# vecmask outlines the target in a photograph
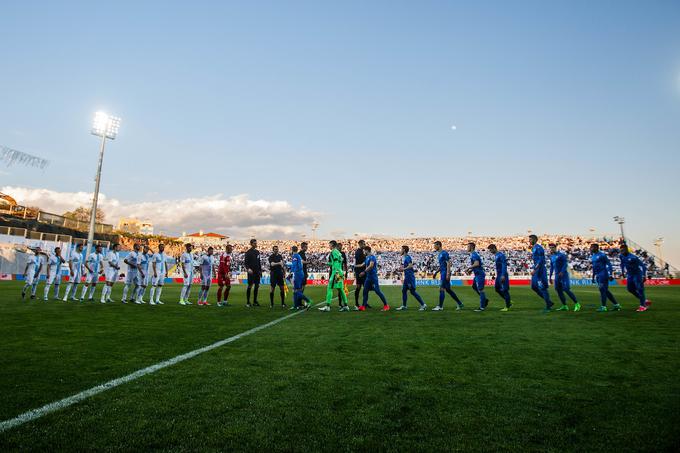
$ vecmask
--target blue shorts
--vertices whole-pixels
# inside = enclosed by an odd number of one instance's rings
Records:
[[[558,291],[570,290],[570,279],[567,275],[567,277],[558,277],[554,279],[555,290]]]
[[[451,285],[451,284],[450,280],[445,279],[441,279],[440,282],[440,288],[446,289],[450,289]]]
[[[477,289],[478,290],[483,290],[485,286],[485,274],[478,274],[473,276],[473,284]]]
[[[608,289],[609,285],[609,276],[606,274],[598,274],[595,279],[597,284],[600,289]]]
[[[371,290],[379,289],[379,281],[377,277],[367,277],[365,282],[364,284],[364,288],[370,291]]]
[[[541,289],[548,289],[549,285],[548,279],[545,273],[540,274],[536,273],[538,274],[533,275],[531,279],[532,288],[533,287],[537,287]]]
[[[293,277],[293,284],[294,290],[300,290],[304,288],[305,284],[306,283],[304,274],[294,274]]]
[[[494,285],[496,291],[508,291],[509,289],[509,279],[507,275],[503,276],[497,276]],[[505,281],[501,282],[500,278],[505,276]]]
[[[402,288],[404,289],[411,290],[415,290],[416,286],[416,281],[414,276],[410,277],[405,277],[403,283]]]
[[[642,276],[631,276],[629,275],[627,279],[627,288],[629,291],[634,290],[638,292],[639,293],[644,290],[644,282]]]

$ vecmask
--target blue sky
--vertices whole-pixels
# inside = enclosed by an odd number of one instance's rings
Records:
[[[120,137],[108,147],[101,192],[122,206],[133,205],[137,215],[143,201],[188,206],[199,200],[220,200],[233,209],[233,196],[247,194],[243,210],[257,205],[266,212],[273,200],[285,201],[280,222],[287,228],[276,230],[279,217],[252,220],[256,233],[296,234],[310,218],[319,217],[322,234],[380,233],[397,235],[510,234],[523,232],[586,233],[591,226],[599,232],[615,232],[614,215],[625,215],[630,236],[646,245],[663,235],[667,252],[680,265],[680,211],[678,207],[680,156],[680,1],[384,2],[26,2],[3,3],[0,16],[0,49],[4,62],[0,77],[0,144],[51,159],[51,165],[42,173],[18,167],[0,167],[0,187],[43,189],[63,194],[91,191],[98,142],[88,132],[93,112],[102,108],[123,117]],[[241,235],[249,225],[201,216],[206,226]],[[198,224],[163,225],[176,232]]]

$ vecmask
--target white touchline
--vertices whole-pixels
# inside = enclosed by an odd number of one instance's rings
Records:
[[[148,367],[142,369],[122,377],[112,380],[58,401],[43,406],[39,408],[28,411],[14,418],[0,422],[0,433],[34,420],[82,401],[103,392],[121,385],[135,380],[147,375],[176,364],[235,341],[239,339],[275,325],[285,320],[300,314],[305,311],[297,311],[297,312],[287,315],[228,338]],[[321,305],[316,303],[315,307]]]

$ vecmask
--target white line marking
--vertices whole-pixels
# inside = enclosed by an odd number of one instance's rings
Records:
[[[121,385],[127,383],[189,359],[270,327],[304,312],[298,311],[228,338],[195,350],[142,369],[122,377],[112,380],[76,394],[33,410],[28,411],[12,419],[6,420],[0,423],[0,433],[42,417],[46,415],[70,406],[103,392]]]

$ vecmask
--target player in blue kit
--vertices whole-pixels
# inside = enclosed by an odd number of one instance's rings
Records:
[[[533,234],[529,236],[529,240],[532,247],[532,252],[533,266],[531,274],[531,288],[544,300],[546,305],[543,311],[549,313],[552,309],[553,303],[550,298],[548,288],[549,287],[544,249],[538,242],[538,237]]]
[[[580,311],[581,307],[575,295],[570,289],[570,278],[568,270],[568,258],[565,253],[557,250],[557,244],[551,243],[549,247],[551,253],[550,258],[550,282],[553,283],[553,275],[555,275],[554,282],[554,287],[562,304],[558,311],[568,311],[569,309],[566,300],[565,293],[574,303],[574,311]]]
[[[488,300],[484,291],[485,283],[485,272],[483,266],[482,258],[476,250],[476,244],[473,242],[469,242],[467,248],[468,253],[470,253],[470,267],[466,270],[473,273],[473,281],[472,288],[480,296],[480,307],[474,310],[476,312],[483,312],[486,308],[488,304]]]
[[[401,246],[402,266],[401,270],[404,272],[402,288],[402,305],[395,310],[402,311],[407,309],[408,292],[410,292],[419,303],[420,307],[419,311],[427,311],[427,306],[416,290],[416,283],[414,266],[412,258],[409,254],[409,247],[405,245]]]
[[[599,250],[599,244],[591,244],[590,248],[592,268],[592,278],[593,282],[597,283],[600,294],[601,305],[597,311],[602,312],[608,311],[607,306],[607,300],[611,301],[613,305],[613,309],[617,311],[621,309],[621,307],[609,289],[609,282],[613,280],[612,273],[612,266],[610,261],[606,255]]]
[[[509,310],[512,305],[509,289],[509,276],[507,268],[507,258],[505,254],[497,249],[496,244],[490,244],[487,248],[494,256],[494,260],[496,272],[496,276],[494,286],[495,291],[502,297],[505,302],[505,307],[500,310],[504,312],[510,311]]]
[[[298,252],[298,246],[291,246],[291,252],[292,257],[291,262],[291,271],[293,275],[293,306],[290,310],[297,310],[303,307],[302,301],[305,301],[304,308],[310,308],[312,304],[311,300],[303,293],[306,281],[302,256]]]
[[[627,279],[627,291],[639,299],[639,308],[635,311],[642,312],[646,311],[651,303],[645,296],[645,292],[644,283],[646,279],[647,271],[647,267],[641,259],[635,255],[631,254],[627,245],[623,244],[620,248],[620,254],[621,268],[623,277]]]
[[[461,310],[464,306],[462,302],[451,288],[451,265],[449,253],[442,249],[442,245],[441,241],[435,241],[434,244],[435,251],[438,252],[437,258],[439,266],[439,268],[435,273],[433,277],[434,279],[438,273],[441,279],[440,284],[439,304],[433,308],[433,311],[442,311],[446,293],[447,293],[457,302],[457,310]]]
[[[366,255],[365,266],[365,270],[360,273],[361,277],[365,276],[366,278],[363,289],[363,303],[359,310],[364,312],[368,305],[369,292],[373,290],[383,303],[383,307],[380,311],[389,311],[390,309],[389,305],[379,286],[379,281],[377,269],[378,269],[377,260],[375,256],[371,251],[371,246],[365,246],[364,251]]]

